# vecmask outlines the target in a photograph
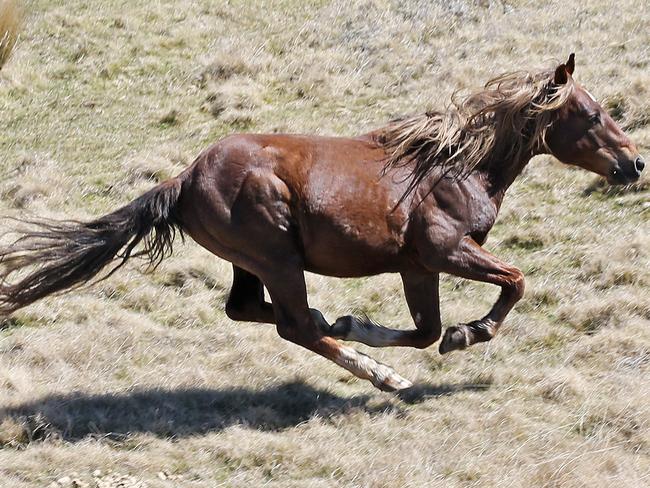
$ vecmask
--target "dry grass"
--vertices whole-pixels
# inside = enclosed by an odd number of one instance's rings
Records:
[[[633,188],[609,190],[590,175],[539,156],[511,189],[487,248],[523,269],[528,278],[527,294],[493,342],[442,358],[435,350],[373,350],[372,354],[418,384],[401,397],[380,393],[326,361],[279,339],[271,326],[231,323],[222,311],[230,280],[230,266],[188,242],[153,275],[144,275],[135,263],[97,287],[46,300],[16,313],[0,330],[0,486],[29,487],[73,485],[175,487],[249,486],[304,487],[520,487],[638,487],[650,485],[650,256],[648,249],[650,206],[647,178]],[[284,131],[353,134],[384,124],[391,116],[444,106],[453,90],[473,87],[506,70],[541,67],[576,50],[576,76],[626,125],[646,156],[650,147],[648,11],[645,1],[621,0],[614,11],[603,2],[348,1],[176,2],[108,1],[98,2],[31,0],[20,44],[0,74],[3,132],[0,147],[2,214],[84,217],[108,212],[185,166],[208,144],[233,131]],[[340,281],[311,275],[307,278],[311,303],[331,319],[357,309],[388,325],[411,326],[397,276]],[[444,325],[480,317],[496,297],[495,288],[448,277],[441,283]]]
[[[0,3],[0,70],[9,58],[18,38],[18,33],[21,21],[21,10],[17,3],[13,0],[3,0]]]

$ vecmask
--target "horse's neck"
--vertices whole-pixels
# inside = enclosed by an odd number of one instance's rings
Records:
[[[523,170],[533,156],[533,154],[529,154],[510,164],[492,164],[485,168],[480,170],[483,174],[482,179],[486,191],[499,210],[506,192]]]
[[[479,170],[483,173],[482,178],[485,182],[485,187],[490,197],[499,210],[506,192],[534,156],[545,152],[542,144],[530,144],[530,138],[534,131],[534,122],[532,118],[522,132],[528,135],[523,135],[523,139],[516,142],[523,148],[528,148],[532,147],[532,149],[523,149],[522,152],[516,151],[502,145],[497,150],[492,156],[484,167]],[[503,156],[512,153],[517,154],[513,160],[511,156]]]

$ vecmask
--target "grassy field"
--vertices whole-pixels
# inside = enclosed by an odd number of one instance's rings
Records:
[[[593,175],[561,165],[549,157],[537,157],[511,189],[486,248],[525,271],[528,291],[493,342],[441,357],[434,346],[428,350],[382,349],[371,353],[417,384],[400,395],[381,393],[326,360],[280,339],[271,326],[231,322],[222,311],[231,280],[231,267],[191,242],[177,243],[175,254],[151,275],[135,261],[98,286],[42,301],[14,314],[0,326],[0,487],[253,487],[650,487],[650,184],[647,176],[631,188],[609,188]],[[309,1],[40,1],[26,1],[23,31],[11,58],[0,72],[0,210],[3,215],[89,218],[116,208],[186,166],[206,146],[232,132],[298,132],[350,135],[378,127],[394,116],[446,105],[453,91],[477,87],[500,72],[545,67],[576,51],[576,76],[626,128],[648,160],[650,151],[650,11],[645,0],[620,0],[615,8],[600,1],[439,0]],[[359,309],[385,325],[412,327],[397,275],[344,281],[309,275],[310,302],[330,320]],[[442,281],[441,300],[444,326],[480,317],[497,297],[497,288],[449,277]]]

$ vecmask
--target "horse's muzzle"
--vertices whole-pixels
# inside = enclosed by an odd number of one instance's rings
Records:
[[[640,155],[633,161],[627,161],[617,164],[611,172],[610,183],[615,184],[629,184],[637,181],[640,177],[642,172],[645,167],[645,161]]]

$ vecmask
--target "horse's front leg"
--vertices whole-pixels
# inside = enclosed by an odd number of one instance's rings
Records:
[[[459,246],[448,259],[444,271],[463,278],[495,284],[502,288],[500,296],[488,314],[481,319],[465,324],[447,328],[440,344],[439,350],[441,354],[458,349],[463,349],[475,343],[489,341],[496,333],[502,322],[518,300],[522,298],[524,291],[524,275],[519,269],[502,261],[484,249],[471,238],[466,236],[461,241]]]

